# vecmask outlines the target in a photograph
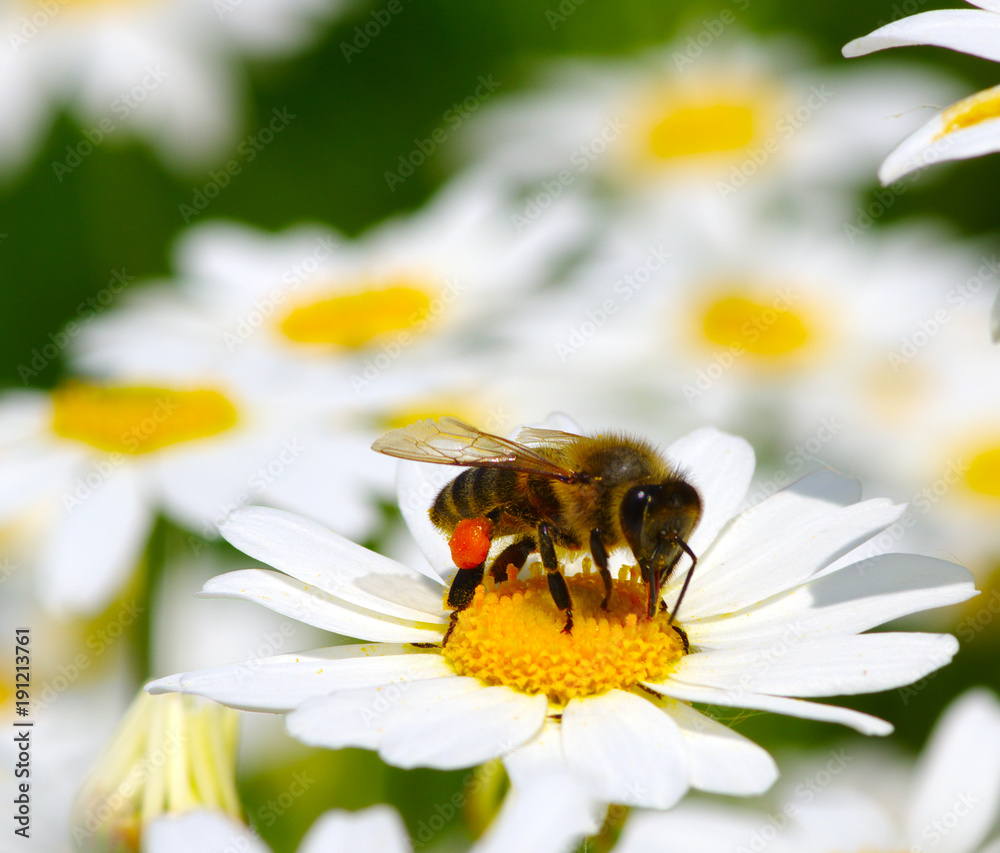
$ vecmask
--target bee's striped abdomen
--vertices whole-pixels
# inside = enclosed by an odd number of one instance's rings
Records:
[[[517,480],[518,472],[503,468],[480,467],[464,471],[442,489],[431,508],[430,515],[432,522],[441,529],[451,531],[461,520],[484,516],[508,501]]]

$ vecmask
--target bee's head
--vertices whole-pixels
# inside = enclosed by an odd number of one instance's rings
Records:
[[[625,537],[642,570],[643,579],[658,591],[660,584],[667,577],[683,551],[687,550],[687,541],[700,519],[702,508],[699,493],[683,479],[675,478],[660,483],[635,486],[626,493],[620,505],[620,522]]]

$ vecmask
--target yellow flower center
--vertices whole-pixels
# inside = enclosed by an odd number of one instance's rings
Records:
[[[996,86],[966,98],[949,107],[941,113],[943,128],[935,137],[939,139],[955,131],[976,125],[982,122],[1000,117],[1000,86]]]
[[[780,295],[768,303],[739,293],[730,292],[713,300],[701,310],[701,331],[705,339],[710,343],[764,359],[779,359],[802,350],[811,340],[810,324],[799,314],[792,310],[794,299]]]
[[[657,160],[670,160],[684,157],[742,151],[750,145],[759,132],[760,110],[756,104],[733,101],[721,101],[713,103],[676,103],[671,105],[653,123],[650,129],[649,151]]]
[[[574,623],[571,634],[564,633],[565,614],[554,605],[545,577],[536,575],[524,580],[510,579],[496,587],[490,580],[478,589],[471,606],[460,612],[443,654],[458,675],[473,676],[487,685],[504,685],[528,694],[545,694],[553,705],[561,706],[572,699],[602,694],[616,688],[626,690],[643,681],[659,682],[667,678],[684,654],[682,638],[668,623],[667,613],[650,620],[646,617],[647,595],[645,584],[623,573],[614,584],[607,612],[600,607],[605,590],[597,573],[576,574],[566,578],[573,604]]]
[[[486,403],[476,398],[476,392],[471,392],[464,395],[450,394],[413,401],[396,409],[384,413],[378,420],[378,427],[386,429],[403,428],[424,419],[438,419],[444,416],[454,416],[488,431],[504,433],[509,426],[507,423],[497,424],[498,419],[496,413],[503,410],[498,406],[491,411]]]
[[[965,475],[967,485],[972,491],[991,497],[1000,497],[1000,447],[994,447],[978,453],[972,457]]]
[[[105,451],[136,454],[154,451],[173,444],[214,435],[231,428],[237,421],[236,409],[226,397],[214,390],[176,390],[158,387],[138,386],[102,386],[81,382],[73,382],[53,391],[53,429],[57,435],[81,441]]]
[[[426,289],[411,282],[403,280],[372,285],[352,292],[340,293],[294,307],[280,320],[279,327],[284,336],[295,343],[331,346],[353,349],[362,348],[393,332],[420,331],[429,320],[432,300]]]

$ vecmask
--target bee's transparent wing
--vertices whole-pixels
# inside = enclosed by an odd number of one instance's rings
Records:
[[[541,445],[558,448],[564,447],[572,444],[581,439],[579,435],[558,430],[530,427],[525,427],[518,432],[517,440],[527,445]]]
[[[476,467],[499,467],[522,471],[570,482],[578,480],[578,473],[559,465],[526,446],[482,431],[454,417],[443,417],[437,420],[426,419],[403,428],[391,431],[374,442],[371,449],[392,456],[421,462]]]

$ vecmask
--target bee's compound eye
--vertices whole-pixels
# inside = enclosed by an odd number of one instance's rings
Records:
[[[620,509],[622,521],[630,525],[641,524],[650,496],[646,488],[641,486],[630,489],[623,498]]]
[[[642,532],[646,510],[653,496],[649,486],[636,486],[629,490],[623,498],[619,510],[622,529],[633,550],[637,547],[642,537]]]

